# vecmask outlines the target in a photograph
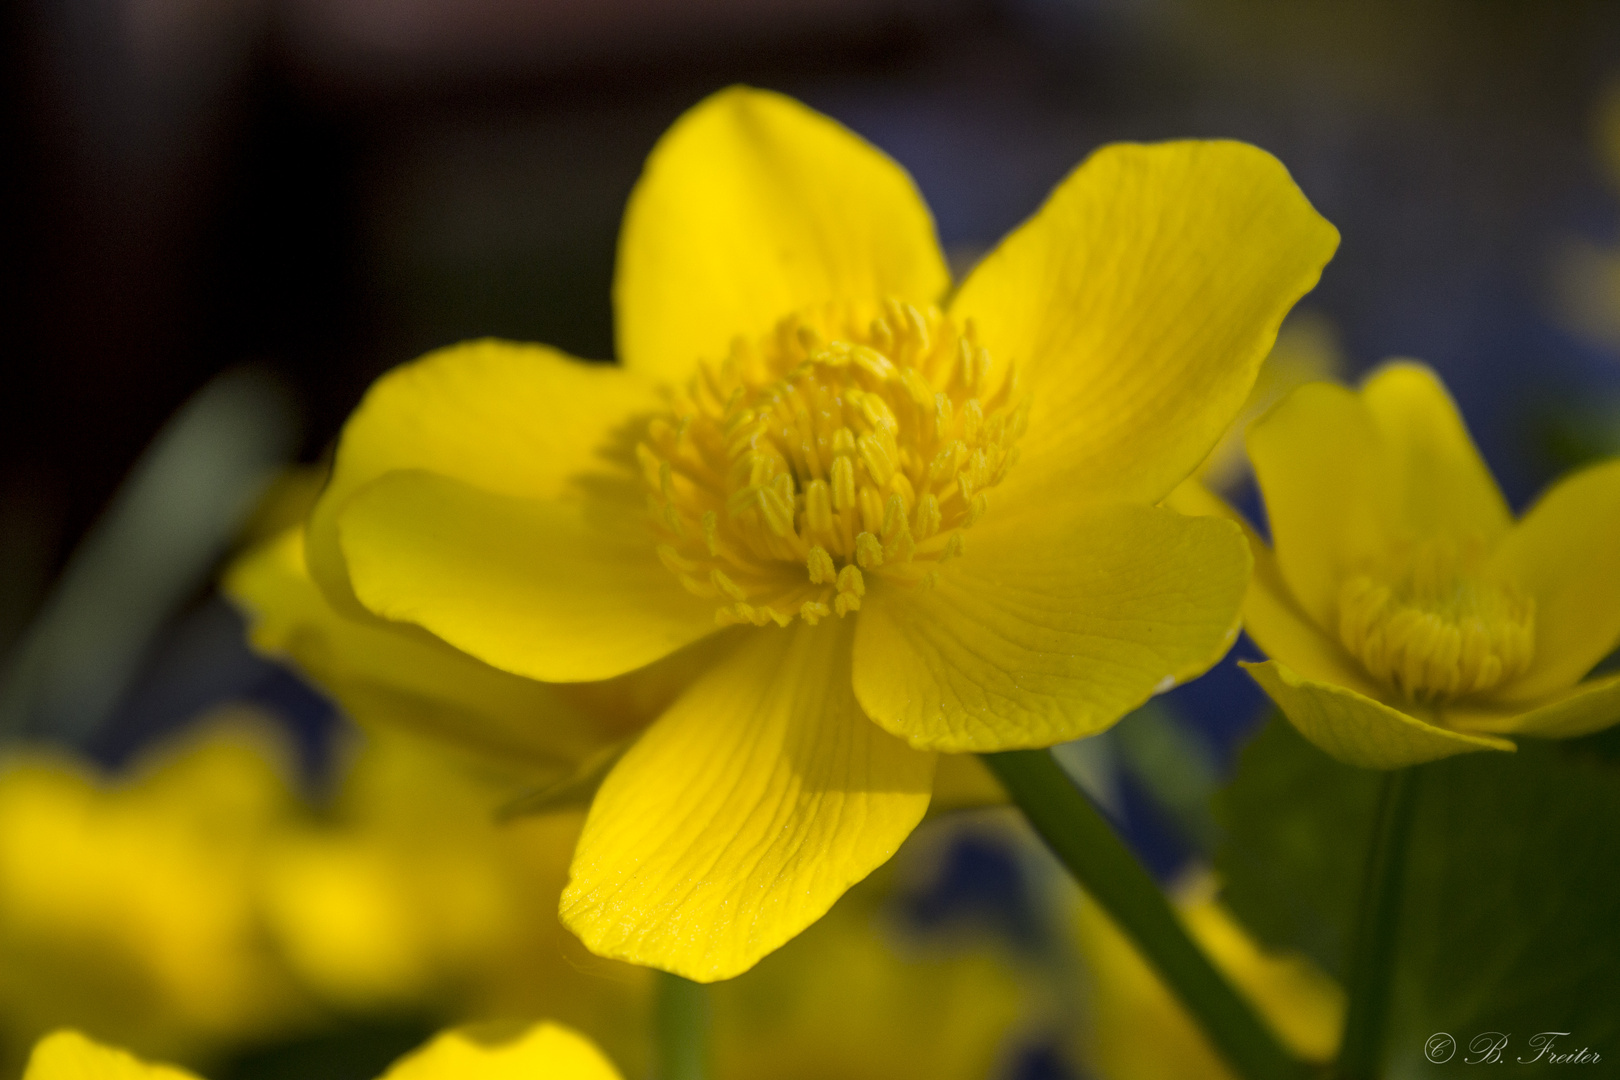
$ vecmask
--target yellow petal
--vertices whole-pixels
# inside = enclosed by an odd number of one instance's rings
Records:
[[[611,678],[653,662],[716,630],[713,604],[689,595],[655,556],[641,507],[634,498],[606,493],[587,501],[514,498],[491,494],[430,472],[391,472],[353,496],[339,519],[341,544],[359,600],[384,618],[420,625],[453,646],[503,670],[544,681],[573,682]]]
[[[1228,427],[1244,402],[1286,312],[1314,283],[1339,242],[1337,231],[1314,211],[1277,159],[1253,147],[1233,142],[1182,142],[1149,146],[1116,144],[1097,151],[1063,181],[1036,215],[1007,238],[971,275],[950,308],[954,317],[972,319],[992,356],[1021,366],[1031,392],[1030,423],[1020,443],[1023,461],[1008,481],[1066,495],[1158,502],[1198,465]]]
[[[1300,387],[1252,425],[1245,440],[1264,500],[1277,563],[1288,591],[1317,626],[1334,626],[1340,585],[1350,574],[1384,553],[1387,543],[1379,491],[1382,476],[1378,431],[1366,406],[1350,389],[1320,382]]]
[[[1603,730],[1620,722],[1620,675],[1612,675],[1581,683],[1547,701],[1519,710],[1493,710],[1476,706],[1451,707],[1445,712],[1448,724],[1471,731],[1524,735],[1545,738],[1573,738]]]
[[[614,293],[619,356],[630,368],[665,379],[685,378],[699,358],[721,359],[736,335],[758,336],[796,309],[838,300],[879,301],[892,295],[916,302],[934,302],[948,289],[949,279],[927,208],[903,168],[842,126],[783,95],[735,86],[707,98],[682,116],[657,144],[631,197],[621,233]]]
[[[397,1061],[381,1080],[621,1080],[621,1074],[588,1038],[557,1023],[542,1022],[520,1032],[503,1035],[466,1028],[443,1032],[424,1047]]]
[[[1493,545],[1512,525],[1512,515],[1495,481],[1474,444],[1451,397],[1432,370],[1416,362],[1392,362],[1381,367],[1364,382],[1360,396],[1371,415],[1391,471],[1382,486],[1393,531],[1400,535],[1419,538],[1433,535],[1476,536]]]
[[[99,1044],[72,1030],[59,1030],[43,1038],[35,1045],[22,1080],[196,1080],[194,1074],[172,1066],[148,1064],[122,1050]]]
[[[1249,537],[1254,558],[1254,570],[1243,608],[1244,628],[1267,656],[1281,661],[1298,674],[1311,681],[1341,686],[1371,698],[1381,697],[1380,689],[1337,641],[1308,618],[1293,599],[1273,552],[1251,533]]]
[[[1304,679],[1276,660],[1242,664],[1302,734],[1326,753],[1348,764],[1364,768],[1393,769],[1478,750],[1515,751],[1514,743],[1494,736],[1465,734],[1431,724],[1349,689]]]
[[[505,761],[556,769],[564,768],[652,718],[663,701],[648,709],[586,710],[564,689],[500,671],[413,627],[340,615],[316,586],[305,568],[302,528],[294,528],[236,561],[222,581],[227,594],[250,614],[250,641],[259,652],[290,658],[362,724],[400,724],[438,737],[452,736],[457,743]]]
[[[1534,660],[1525,674],[1497,695],[1512,700],[1533,699],[1571,686],[1620,643],[1620,459],[1581,470],[1554,485],[1503,540],[1493,557],[1493,566],[1535,597],[1536,640]]]
[[[915,751],[878,729],[863,716],[849,688],[851,630],[846,619],[832,623],[755,631],[737,651],[692,687],[629,751],[605,781],[591,809],[561,902],[561,918],[593,952],[709,981],[738,975],[820,917],[852,885],[887,860],[925,814],[935,756]]]
[[[856,638],[855,691],[865,710],[882,726],[919,747],[961,753],[1044,746],[1100,732],[1150,696],[1204,671],[1223,655],[1233,638],[1250,565],[1249,553],[1238,528],[1226,520],[1184,517],[1170,510],[1125,505],[1077,507],[1071,501],[1009,514],[999,505],[967,537],[967,555],[944,565],[935,588],[873,588],[860,614]]]
[[[352,594],[339,547],[336,522],[350,499],[363,486],[392,470],[426,469],[497,494],[551,499],[578,491],[578,477],[604,467],[624,468],[633,446],[631,417],[658,407],[651,384],[614,365],[585,363],[543,346],[484,339],[439,350],[385,374],[373,385],[343,429],[331,478],[311,517],[308,555],[312,574],[336,605],[348,615],[366,616]]]

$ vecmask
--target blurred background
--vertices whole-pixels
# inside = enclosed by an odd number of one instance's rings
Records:
[[[1311,371],[1352,378],[1387,356],[1417,356],[1441,371],[1516,508],[1568,466],[1620,450],[1620,102],[1620,6],[1590,2],[1140,0],[27,0],[5,6],[0,124],[0,306],[7,339],[0,357],[0,726],[8,736],[50,737],[112,766],[223,702],[253,702],[293,735],[299,784],[320,785],[341,721],[311,687],[245,649],[240,619],[211,585],[228,553],[272,528],[262,497],[288,464],[318,462],[371,379],[433,347],[484,334],[547,342],[588,358],[612,357],[610,282],[619,215],[649,147],[682,109],[735,81],[782,90],[839,119],[901,161],[927,196],[954,266],[967,268],[1093,148],[1108,141],[1232,136],[1276,153],[1344,241],[1286,339]],[[1229,666],[1164,700],[1161,718],[1123,728],[1109,798],[1157,869],[1172,876],[1205,834],[1198,803],[1260,714],[1258,694]],[[932,926],[960,907],[1004,913],[1017,870],[1001,846],[980,838],[935,858],[933,883],[907,901],[912,922]],[[1071,1075],[1037,1047],[1024,1055],[1023,1075]],[[1225,480],[1246,499],[1241,469]]]

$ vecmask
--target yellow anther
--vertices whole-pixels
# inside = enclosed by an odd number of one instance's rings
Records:
[[[853,461],[848,456],[840,456],[834,460],[831,472],[831,494],[833,507],[840,511],[852,510],[856,504],[856,482]]]
[[[819,546],[811,547],[807,560],[807,567],[810,581],[814,584],[827,584],[836,581],[837,570],[830,555],[825,549]]]
[[[746,600],[748,594],[719,568],[712,568],[710,574],[710,581],[720,592],[734,600],[740,602]]]
[[[834,524],[831,492],[826,481],[819,479],[811,481],[805,488],[805,513],[806,523],[810,531],[818,533],[826,533],[831,531]]]
[[[855,542],[855,558],[860,568],[864,570],[872,570],[882,565],[884,556],[883,546],[876,536],[869,532],[863,532],[857,535]]]
[[[689,575],[699,572],[701,568],[692,560],[684,558],[676,552],[674,548],[667,544],[658,544],[655,550],[660,560],[667,568],[676,573]]]
[[[912,520],[912,530],[917,539],[926,539],[938,532],[941,521],[941,514],[937,498],[933,493],[927,493],[917,500]]]
[[[860,515],[860,527],[866,531],[876,533],[881,531],[884,509],[883,499],[876,489],[869,485],[864,485],[859,489],[858,496]]]
[[[906,525],[906,509],[903,499],[897,494],[892,494],[885,504],[881,530],[882,536],[886,539],[890,538]]]
[[[907,366],[900,373],[900,381],[911,401],[920,409],[927,409],[934,405],[935,394],[932,388],[916,368]]]
[[[704,511],[701,519],[705,546],[710,556],[717,556],[719,552],[718,533],[718,515],[714,510]]]
[[[1416,701],[1451,700],[1489,689],[1529,667],[1535,644],[1535,602],[1511,583],[1492,576],[1485,564],[1482,544],[1460,544],[1442,536],[1391,556],[1369,573],[1354,575],[1342,584],[1338,599],[1340,640],[1373,677]]]
[[[885,441],[878,432],[861,435],[857,443],[860,456],[869,473],[878,485],[887,485],[896,466],[891,445],[885,445]]]
[[[1016,457],[1015,444],[1027,421],[1023,401],[1010,395],[1013,375],[992,369],[989,355],[965,327],[961,331],[937,309],[892,301],[882,306],[829,305],[786,318],[768,336],[735,339],[726,358],[702,363],[687,384],[671,388],[669,413],[650,421],[636,453],[659,557],[685,586],[718,602],[718,622],[763,625],[855,612],[864,594],[863,572],[882,574],[900,588],[936,581],[936,564],[962,552],[962,531],[986,512],[985,491],[1000,482]],[[1458,639],[1459,657],[1481,651],[1485,668],[1492,654],[1464,632]]]
[[[977,398],[970,398],[963,406],[961,412],[963,437],[967,443],[971,445],[979,441],[984,422],[984,414],[982,406]]]

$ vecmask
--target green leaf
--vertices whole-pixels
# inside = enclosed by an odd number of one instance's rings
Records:
[[[1397,1075],[1461,1069],[1473,1038],[1491,1030],[1509,1036],[1502,1063],[1520,1073],[1516,1058],[1534,1056],[1527,1039],[1540,1031],[1566,1031],[1558,1050],[1595,1049],[1609,1062],[1620,1062],[1620,764],[1603,736],[1563,743],[1524,740],[1517,755],[1465,755],[1418,767],[1422,773],[1411,843],[1387,1064]],[[1274,721],[1244,752],[1235,778],[1216,802],[1226,836],[1217,858],[1228,904],[1270,946],[1302,949],[1341,977],[1379,775],[1341,765],[1307,744],[1282,721]],[[1458,1051],[1447,1065],[1434,1067],[1423,1060],[1424,1041],[1439,1031],[1456,1038]]]

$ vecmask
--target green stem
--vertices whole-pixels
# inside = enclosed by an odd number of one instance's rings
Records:
[[[1401,904],[1415,798],[1417,771],[1411,767],[1384,774],[1364,873],[1359,907],[1349,960],[1349,1002],[1345,1030],[1333,1075],[1341,1080],[1374,1080],[1380,1075],[1384,1036],[1395,964]]]
[[[1294,1060],[1190,938],[1158,886],[1094,805],[1081,793],[1048,751],[1021,750],[985,755],[984,759],[1036,830],[1075,879],[1131,939],[1181,1001],[1236,1072],[1248,1080],[1292,1080],[1303,1075],[1303,1066]]]
[[[654,1020],[656,1047],[655,1080],[705,1080],[708,1074],[709,999],[706,986],[669,973],[655,972]]]

